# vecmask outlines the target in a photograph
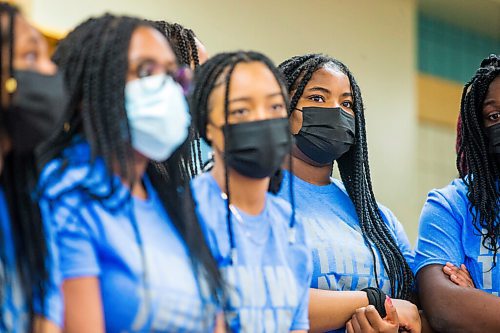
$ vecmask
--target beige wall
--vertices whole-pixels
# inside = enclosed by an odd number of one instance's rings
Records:
[[[416,4],[414,0],[306,0],[255,0],[251,1],[217,0],[204,1],[184,0],[180,1],[166,0],[105,0],[70,1],[66,0],[32,0],[32,19],[38,24],[49,29],[65,31],[92,14],[99,14],[107,11],[137,15],[153,19],[165,19],[181,23],[193,29],[212,54],[223,50],[250,49],[262,51],[278,62],[294,55],[309,52],[320,52],[327,53],[342,60],[352,69],[362,89],[366,107],[370,156],[375,191],[379,201],[392,209],[404,224],[412,242],[416,236],[418,216],[424,198],[417,188],[416,173],[416,133],[417,125],[415,111],[416,46],[415,35]]]

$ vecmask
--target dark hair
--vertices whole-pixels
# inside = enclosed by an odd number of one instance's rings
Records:
[[[177,58],[179,65],[198,68],[200,65],[198,50],[196,43],[196,36],[193,30],[187,28],[177,23],[171,23],[164,21],[148,21],[154,26],[165,36],[170,43]],[[193,177],[202,171],[202,164],[201,149],[199,133],[191,126],[189,133],[189,138],[191,153],[190,158],[186,159],[189,176]]]
[[[482,236],[482,245],[487,249],[493,252],[493,268],[496,264],[496,255],[500,248],[499,240],[500,228],[498,199],[500,195],[498,184],[500,176],[500,163],[489,151],[489,141],[483,121],[483,103],[491,83],[500,73],[500,56],[492,54],[481,62],[480,67],[472,78],[464,87],[461,100],[460,113],[457,130],[457,168],[460,175],[467,187],[467,197],[470,203],[469,210],[473,218],[472,222],[478,234]]]
[[[151,23],[167,38],[171,45],[178,61],[181,65],[192,66],[196,69],[200,64],[196,41],[196,36],[193,30],[187,28],[177,23],[171,23],[164,21],[152,21]]]
[[[0,179],[0,185],[5,193],[10,221],[3,221],[1,225],[10,225],[11,233],[6,233],[4,228],[0,226],[0,249],[1,265],[4,274],[0,274],[0,287],[1,303],[4,304],[5,286],[12,286],[12,279],[17,278],[8,267],[14,262],[18,273],[22,295],[28,308],[28,320],[29,330],[33,328],[34,310],[34,302],[40,302],[43,314],[50,261],[49,262],[45,233],[38,205],[33,198],[33,192],[36,186],[38,176],[33,152],[21,155],[11,150],[4,159]],[[4,84],[4,80],[13,77],[13,63],[15,36],[15,19],[20,13],[17,8],[4,2],[0,2],[0,17],[7,19],[7,29],[0,23],[0,75]],[[7,135],[4,120],[4,113],[8,111],[11,96],[2,85],[1,92],[3,102],[0,108],[0,127],[1,135]],[[3,306],[0,312],[0,331],[7,331]],[[7,244],[12,244],[14,249],[14,261],[7,257]],[[4,54],[8,54],[8,58],[3,58]],[[12,236],[12,241],[6,238]],[[7,68],[6,73],[3,68]]]
[[[372,244],[376,247],[382,259],[383,264],[390,280],[392,297],[407,299],[411,297],[414,281],[414,277],[410,268],[396,242],[382,218],[372,188],[368,158],[368,154],[363,103],[360,89],[353,75],[343,63],[331,57],[320,54],[309,54],[301,56],[295,56],[283,62],[279,67],[285,77],[288,90],[292,96],[289,110],[291,115],[303,93],[306,86],[315,72],[321,68],[330,66],[343,73],[348,77],[352,89],[356,130],[354,146],[338,160],[338,164],[342,180],[357,212],[360,226],[365,242],[372,253],[374,263],[376,263],[376,255],[372,248]],[[378,286],[378,275],[374,264],[375,275]]]
[[[220,53],[211,58],[196,71],[194,79],[193,90],[190,99],[190,107],[196,128],[200,135],[207,143],[211,144],[206,134],[206,129],[208,122],[209,111],[208,102],[213,89],[222,83],[220,78],[223,78],[225,87],[224,106],[225,123],[228,124],[228,105],[229,91],[231,76],[237,64],[242,63],[259,62],[264,64],[273,74],[279,84],[283,98],[288,107],[288,98],[282,77],[270,59],[258,52],[246,51],[239,51],[228,53]],[[230,202],[228,167],[226,159],[224,159],[226,192],[227,197],[226,202],[227,213],[226,218],[231,251],[235,249],[231,219]],[[292,215],[290,225],[292,228],[294,221],[294,211],[293,196],[291,196],[292,200]],[[224,139],[227,143],[228,138],[226,132],[224,132]],[[290,190],[294,187],[291,183]],[[276,193],[276,188],[271,191]],[[231,256],[235,255],[232,251]]]
[[[90,145],[93,159],[98,156],[103,159],[109,176],[113,173],[113,161],[118,163],[120,176],[131,184],[137,180],[132,168],[134,160],[128,120],[125,109],[124,93],[128,68],[128,49],[133,32],[140,26],[152,26],[140,19],[130,17],[107,14],[97,18],[91,18],[74,29],[59,45],[53,59],[65,73],[65,78],[70,97],[70,102],[66,117],[68,123],[51,145],[55,149],[55,154],[60,154],[63,149],[69,145],[76,134],[82,135]],[[150,161],[146,172],[164,207],[188,249],[194,270],[206,278],[212,296],[217,300],[220,295],[222,280],[216,264],[210,253],[194,211],[184,160],[189,153],[187,147],[183,144],[164,164]],[[53,148],[45,153],[54,156]],[[143,267],[146,268],[144,254],[142,253]]]

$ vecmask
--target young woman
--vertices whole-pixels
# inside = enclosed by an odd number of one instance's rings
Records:
[[[233,332],[305,332],[309,328],[307,311],[311,273],[310,264],[310,251],[306,244],[304,232],[301,225],[295,221],[289,204],[268,192],[270,178],[280,166],[290,147],[291,140],[286,112],[286,93],[276,69],[267,57],[255,52],[237,52],[219,54],[210,59],[196,72],[193,93],[191,97],[191,110],[201,137],[212,145],[215,156],[213,170],[199,176],[192,181],[193,192],[210,246],[226,281],[229,297],[225,310],[226,319]]]
[[[48,153],[56,156],[45,168],[40,182],[47,208],[44,216],[57,230],[56,242],[60,252],[65,307],[65,328],[66,332],[150,332],[199,332],[212,331],[221,283],[217,267],[205,243],[195,215],[183,161],[187,148],[183,144],[188,134],[190,119],[182,88],[174,79],[177,68],[176,58],[165,37],[142,19],[106,15],[83,22],[61,42],[53,58],[64,71],[71,99],[63,132],[58,135]]]
[[[500,308],[500,267],[498,263],[500,243],[499,215],[500,209],[499,201],[500,153],[500,56],[492,55],[482,61],[481,66],[463,90],[457,134],[457,167],[461,177],[442,189],[431,191],[423,208],[420,223],[419,237],[416,249],[414,269],[418,281],[419,293],[423,309],[435,331],[462,332],[500,332],[500,319],[498,315]]]
[[[365,130],[364,109],[360,90],[352,74],[344,64],[330,57],[318,53],[294,57],[282,63],[279,68],[284,75],[291,98],[289,111],[291,130],[296,140],[291,155],[293,175],[286,171],[280,194],[289,200],[288,178],[293,178],[297,219],[303,223],[311,239],[313,252],[313,272],[309,313],[312,333],[333,330],[343,331],[346,324],[358,308],[375,305],[380,315],[378,321],[385,317],[385,294],[402,300],[393,300],[398,312],[401,327],[417,333],[420,329],[420,321],[416,307],[405,300],[410,299],[413,286],[413,275],[407,262],[412,256],[410,245],[402,226],[390,210],[376,203],[371,184]],[[337,161],[342,181],[332,178],[332,166]],[[387,329],[397,332],[397,326],[387,322]],[[353,318],[356,326],[359,319]]]
[[[46,42],[40,33],[28,23],[15,7],[0,1],[0,78],[0,93],[1,97],[0,118],[0,314],[0,332],[58,332],[62,322],[62,300],[59,290],[60,281],[57,269],[57,258],[53,248],[48,245],[47,241],[51,236],[50,230],[43,226],[38,205],[33,199],[37,176],[33,152],[38,143],[49,138],[62,117],[66,98],[62,76],[57,73],[57,68],[49,59]]]

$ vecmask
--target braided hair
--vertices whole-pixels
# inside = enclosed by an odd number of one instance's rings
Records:
[[[200,65],[198,50],[196,43],[196,36],[193,30],[187,28],[177,23],[171,23],[164,21],[150,21],[167,39],[170,43],[180,65],[194,68],[195,69],[199,67]],[[190,157],[186,162],[190,177],[193,177],[202,171],[202,165],[201,146],[199,133],[191,126],[189,133],[189,139],[191,152]]]
[[[381,256],[384,267],[389,277],[392,297],[404,299],[410,299],[414,282],[414,277],[411,270],[394,238],[390,236],[390,232],[380,213],[372,188],[368,158],[368,154],[365,125],[364,108],[360,89],[354,77],[348,68],[338,60],[322,54],[309,54],[290,58],[278,66],[285,76],[287,88],[291,96],[289,116],[296,107],[303,93],[306,86],[316,71],[325,67],[332,67],[346,75],[349,80],[352,89],[355,119],[355,145],[338,160],[339,171],[343,182],[356,210],[364,240],[371,251],[374,263],[376,263],[376,256],[372,246],[376,247]],[[375,275],[378,286],[378,276],[375,264],[374,267]]]
[[[196,43],[196,36],[193,30],[187,28],[177,23],[171,23],[164,21],[152,21],[153,25],[168,39],[180,64],[191,67],[196,68],[200,65],[198,50]]]
[[[49,262],[45,233],[38,205],[33,198],[32,193],[36,187],[38,175],[36,171],[34,153],[20,154],[12,150],[4,159],[0,177],[0,185],[6,197],[10,221],[1,221],[0,234],[0,286],[1,304],[4,304],[6,287],[10,289],[18,275],[23,299],[28,311],[28,322],[29,330],[33,329],[34,307],[34,302],[40,303],[43,313],[49,273]],[[4,118],[12,96],[5,89],[3,80],[13,76],[13,63],[15,36],[14,26],[16,17],[21,15],[17,8],[4,2],[0,2],[0,19],[7,21],[6,25],[0,24],[0,76],[2,80],[0,114],[0,136],[8,135]],[[5,308],[0,309],[0,331],[4,332],[10,330],[4,312]],[[14,252],[13,262],[7,252],[7,244],[13,244]],[[5,232],[4,226],[9,226],[10,233]],[[16,266],[11,268],[12,262]],[[5,53],[8,57],[4,58]]]
[[[228,124],[228,110],[229,90],[232,74],[237,64],[242,63],[259,62],[265,65],[273,74],[280,86],[282,97],[288,107],[288,99],[281,73],[277,70],[272,61],[262,54],[250,51],[237,51],[239,52],[221,53],[211,58],[197,70],[195,74],[192,93],[190,97],[190,108],[192,113],[195,126],[200,135],[207,143],[212,144],[208,138],[206,129],[209,122],[209,98],[213,90],[220,85],[222,78],[225,86],[224,107],[224,111],[225,123]],[[230,204],[231,198],[229,187],[228,164],[224,158],[225,178],[226,208],[227,210],[226,219],[231,251],[231,263],[234,263],[235,253],[235,248],[232,225]],[[294,217],[294,205],[292,200],[292,215],[290,225],[293,229]],[[224,130],[224,141],[228,142],[227,132]],[[290,184],[290,190],[293,190],[293,184]],[[293,195],[291,197],[293,201]]]
[[[46,155],[45,160],[60,155],[63,149],[70,145],[76,135],[83,136],[90,145],[93,160],[97,156],[103,159],[108,175],[113,174],[113,165],[118,164],[118,174],[131,185],[137,180],[133,170],[134,158],[129,125],[125,107],[125,98],[124,93],[128,68],[128,49],[133,32],[139,27],[144,26],[153,27],[144,20],[130,17],[106,14],[100,17],[91,18],[76,27],[59,45],[54,55],[54,60],[65,73],[65,79],[70,97],[70,101],[66,116],[67,124],[42,155]],[[215,301],[219,300],[222,280],[215,261],[211,255],[194,211],[194,206],[186,173],[184,159],[190,154],[187,146],[183,145],[164,163],[150,161],[145,172],[149,178],[173,224],[187,247],[194,271],[199,272],[206,282]],[[146,272],[146,261],[142,252],[144,275]],[[146,284],[146,275],[142,278]]]
[[[500,56],[492,54],[481,62],[480,67],[470,81],[465,84],[462,94],[459,120],[457,130],[457,168],[461,178],[467,186],[467,197],[470,203],[469,210],[473,218],[472,222],[476,230],[482,237],[482,245],[487,249],[493,252],[493,268],[496,264],[496,255],[499,251],[500,243],[499,203],[500,191],[498,184],[500,177],[500,163],[489,151],[489,143],[482,115],[484,101],[491,83],[500,73]]]

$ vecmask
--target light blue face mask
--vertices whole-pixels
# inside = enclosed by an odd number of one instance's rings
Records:
[[[132,145],[134,149],[151,160],[158,161],[165,161],[187,138],[191,119],[189,113],[188,106],[181,87],[169,75],[161,74],[140,79],[129,82],[125,88],[125,106],[132,138]]]

